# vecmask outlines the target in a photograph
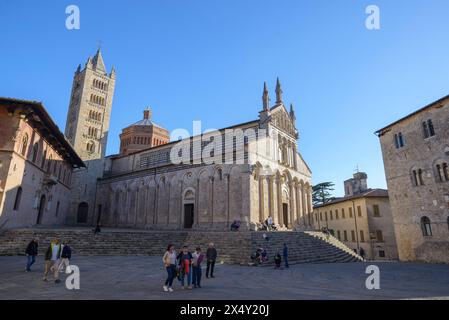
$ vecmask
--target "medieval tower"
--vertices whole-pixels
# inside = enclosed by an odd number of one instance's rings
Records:
[[[112,104],[115,86],[115,72],[114,67],[108,74],[99,48],[94,57],[89,57],[83,70],[79,64],[74,76],[65,132],[66,137],[81,158],[86,164],[87,168],[75,171],[72,180],[72,198],[71,209],[67,220],[67,224],[95,224],[94,217],[101,214],[101,207],[95,209],[96,180],[102,176],[104,167],[104,160],[107,142]]]

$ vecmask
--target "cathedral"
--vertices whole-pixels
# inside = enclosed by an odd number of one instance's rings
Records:
[[[271,103],[267,87],[264,83],[260,110],[253,120],[211,132],[196,134],[179,139],[153,120],[153,109],[143,109],[143,118],[123,129],[120,135],[120,150],[118,154],[105,156],[116,78],[115,68],[107,71],[100,49],[94,56],[89,58],[83,67],[78,66],[74,75],[64,136],[38,102],[5,100],[9,114],[17,115],[18,122],[25,110],[27,119],[41,115],[46,127],[39,130],[51,145],[64,163],[46,166],[48,152],[41,147],[34,151],[28,148],[16,126],[10,130],[14,133],[10,150],[20,161],[39,172],[43,179],[36,180],[36,186],[24,192],[29,200],[20,207],[22,218],[12,212],[20,204],[21,179],[9,179],[12,187],[5,186],[2,192],[9,195],[2,201],[4,226],[23,227],[37,224],[90,226],[98,224],[109,227],[161,230],[228,230],[234,221],[239,221],[242,230],[258,230],[269,216],[281,230],[305,230],[313,228],[312,209],[311,170],[298,152],[297,143],[299,137],[293,105],[285,106],[280,80],[276,82],[275,102]],[[70,177],[65,179],[60,168],[65,166]],[[56,192],[56,187],[46,187],[52,183],[66,191]],[[57,202],[56,207],[47,202],[49,198]],[[5,167],[5,178],[9,174]],[[59,177],[53,174],[59,170]],[[52,140],[45,136],[56,137]]]

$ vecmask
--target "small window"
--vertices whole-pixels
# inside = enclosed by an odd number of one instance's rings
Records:
[[[434,136],[435,134],[434,127],[431,119],[430,118],[427,122],[427,124],[429,132],[429,136]]]
[[[373,206],[373,216],[376,217],[380,217],[380,214],[379,205],[375,204]]]
[[[17,189],[14,205],[13,210],[15,211],[19,210],[20,204],[22,193],[22,187],[20,187]]]
[[[342,219],[345,219],[345,210],[346,209],[342,208]]]
[[[352,242],[355,242],[356,240],[356,235],[354,230],[351,230],[351,238]]]
[[[349,218],[353,218],[353,212],[351,206],[349,209]]]
[[[38,143],[36,143],[38,142],[34,143],[32,151],[32,161],[34,164],[37,160],[38,151],[39,147]]]
[[[357,206],[357,211],[358,217],[362,217],[362,213],[361,208],[360,206]]]
[[[337,232],[337,236],[338,240],[341,240],[341,234],[339,229]],[[449,221],[449,218],[448,219]]]
[[[345,229],[344,232],[344,241],[348,241],[347,231]]]
[[[364,234],[363,230],[360,230],[360,240],[361,242],[365,242],[364,235]]]
[[[337,221],[339,219],[339,215],[338,208],[335,212],[335,217]]]
[[[56,209],[55,216],[58,217],[60,205],[60,201],[58,201],[56,207]]]
[[[382,231],[380,230],[376,230],[376,234],[377,242],[384,242],[383,235]]]
[[[385,251],[383,250],[379,250],[379,257],[381,258],[385,258]]]
[[[405,140],[401,132],[400,132],[394,135],[395,148],[396,147],[398,149],[404,147],[405,143]]]
[[[21,152],[22,156],[26,156],[26,154],[28,143],[28,136],[26,133],[22,139]]]
[[[423,236],[432,236],[432,232],[430,219],[427,217],[425,216],[421,218],[421,226],[423,234]]]

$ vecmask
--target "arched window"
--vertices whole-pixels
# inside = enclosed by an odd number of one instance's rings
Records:
[[[38,151],[39,147],[38,143],[36,143],[38,142],[34,143],[32,151],[32,162],[36,162],[37,160]]]
[[[89,152],[94,152],[95,148],[95,146],[94,142],[90,141],[91,142],[88,142],[86,146],[86,150]]]
[[[434,136],[435,134],[435,132],[433,124],[431,119],[430,118],[427,122],[427,124],[429,132],[429,136]]]
[[[28,136],[29,135],[25,134],[22,139],[21,150],[21,152],[22,156],[26,156],[26,154],[28,143]]]
[[[22,187],[20,187],[17,189],[14,205],[13,210],[15,211],[19,210],[20,203],[22,192]]]
[[[423,236],[432,236],[431,223],[430,219],[427,217],[425,216],[421,218],[421,226],[423,234]]]

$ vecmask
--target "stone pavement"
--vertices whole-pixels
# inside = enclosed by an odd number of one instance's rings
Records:
[[[233,265],[217,265],[215,279],[206,279],[203,272],[203,289],[181,290],[178,281],[174,282],[175,293],[162,292],[162,285],[167,272],[161,267],[161,257],[83,256],[74,256],[71,262],[80,268],[80,290],[67,290],[64,283],[66,275],[62,274],[62,282],[56,285],[52,280],[47,283],[42,281],[43,257],[39,256],[31,274],[24,272],[26,257],[9,257],[1,256],[0,261],[0,299],[182,299],[293,299],[449,299],[449,265],[442,265],[386,262],[372,263],[380,267],[380,290],[366,290],[365,285],[366,276],[365,271],[366,263],[320,264],[307,264],[293,265],[290,269],[276,270],[270,267],[245,267]]]

